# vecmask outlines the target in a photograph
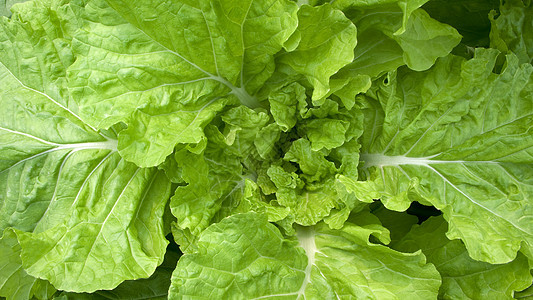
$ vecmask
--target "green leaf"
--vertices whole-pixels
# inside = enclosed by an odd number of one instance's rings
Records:
[[[299,42],[297,47],[289,52],[281,54],[279,58],[279,62],[290,66],[297,72],[306,76],[308,80],[314,88],[312,98],[314,100],[318,100],[326,96],[330,89],[329,83],[330,77],[334,74],[341,68],[349,63],[353,61],[353,50],[357,43],[357,31],[354,25],[338,10],[327,4],[319,7],[301,6],[298,12],[298,27],[292,39],[297,37]]]
[[[198,252],[183,255],[174,272],[169,293],[169,299],[178,299],[194,297],[201,298],[214,298],[221,299],[229,297],[236,299],[249,299],[263,295],[275,294],[281,292],[291,292],[305,277],[304,272],[306,261],[303,251],[296,247],[296,242],[284,239],[277,228],[266,221],[266,216],[253,213],[235,215],[211,226],[202,233],[198,242]]]
[[[167,249],[164,262],[160,265],[150,277],[142,279],[125,281],[114,289],[112,290],[103,290],[97,291],[91,294],[83,294],[67,292],[61,293],[59,297],[54,297],[54,299],[73,300],[107,299],[114,300],[123,300],[121,299],[138,300],[148,299],[155,300],[165,300],[168,296],[168,291],[171,281],[171,277],[180,256],[179,254],[170,249]]]
[[[188,185],[178,187],[174,195],[171,199],[170,207],[174,216],[177,218],[177,224],[179,229],[188,231],[193,235],[197,235],[209,226],[214,216],[221,208],[222,202],[227,201],[234,197],[238,199],[242,198],[242,192],[244,188],[244,184],[242,176],[242,167],[236,159],[230,156],[224,160],[213,160],[204,156],[191,153],[186,149],[184,149],[175,153],[175,158],[182,170],[183,178]]]
[[[307,226],[313,225],[329,216],[333,208],[337,207],[344,199],[341,194],[337,191],[334,180],[330,179],[318,184],[307,184],[305,188],[289,188],[279,187],[276,193],[277,201],[284,206],[290,208],[291,215],[294,223]],[[332,227],[340,227],[348,216],[339,216],[340,220],[336,221],[332,220]]]
[[[330,93],[338,97],[341,101],[344,106],[348,109],[352,109],[355,103],[355,99],[356,95],[366,92],[371,86],[371,80],[369,76],[361,74],[349,74],[346,72],[341,72],[332,76],[330,83]]]
[[[402,70],[384,79],[371,95],[378,100],[367,98],[362,104],[365,108],[365,132],[362,139],[363,178],[367,179],[351,186],[361,200],[370,201],[374,198],[380,198],[387,208],[401,211],[407,209],[411,200],[434,206],[442,211],[450,226],[447,236],[451,239],[462,239],[472,258],[492,263],[505,263],[514,259],[523,241],[528,248],[533,247],[533,233],[529,220],[533,215],[529,199],[532,194],[533,139],[530,131],[533,109],[530,95],[533,90],[533,67],[527,64],[519,65],[516,57],[512,55],[507,56],[506,68],[499,75],[492,72],[499,52],[495,50],[477,49],[475,59],[466,61],[462,58],[451,56],[441,60],[428,72],[418,73]]]
[[[244,106],[240,106],[227,111],[221,115],[221,119],[225,123],[223,132],[222,133],[224,137],[224,143],[218,145],[217,152],[226,151],[233,154],[238,157],[244,158],[242,157],[250,156],[250,152],[254,149],[260,140],[259,133],[269,122],[270,118],[267,113],[260,111],[256,111]],[[230,148],[223,150],[219,148]],[[212,135],[209,139],[213,140]]]
[[[349,1],[335,1],[334,5],[342,9],[358,28],[358,45],[355,49],[353,62],[342,69],[335,77],[340,78],[348,78],[356,76],[362,76],[374,78],[399,67],[405,65],[414,70],[425,70],[431,67],[438,57],[446,56],[460,42],[461,37],[454,28],[433,19],[423,10],[418,8],[427,1],[400,1],[394,0],[388,1]]]
[[[334,163],[326,159],[327,151],[316,151],[312,149],[312,142],[302,138],[293,142],[284,157],[284,159],[298,164],[303,174],[301,176],[309,182],[316,181],[330,176],[337,171]]]
[[[262,128],[257,132],[256,137],[254,141],[254,146],[258,153],[261,158],[266,159],[273,158],[278,155],[278,148],[277,150],[278,142],[281,137],[281,130],[279,124],[271,123],[270,124]]]
[[[280,298],[293,299],[319,298],[324,299],[386,298],[401,299],[408,296],[417,299],[435,298],[440,284],[439,276],[432,265],[425,264],[425,258],[421,253],[408,254],[397,252],[384,246],[370,243],[368,239],[371,233],[386,240],[387,231],[375,223],[376,218],[368,214],[361,214],[355,219],[360,221],[358,225],[349,222],[342,230],[332,230],[323,224],[312,227],[297,227],[297,242],[284,238],[276,227],[268,223],[265,216],[252,213],[235,215],[209,227],[200,237],[198,252],[183,255],[173,275],[169,299],[197,298],[270,299]]]
[[[141,167],[148,167],[157,165],[165,161],[166,157],[173,152],[174,146],[178,143],[201,143],[205,138],[203,128],[224,106],[227,102],[226,99],[218,98],[198,106],[197,102],[195,105],[170,104],[163,108],[157,105],[153,106],[149,104],[145,107],[134,112],[126,130],[121,131],[118,136],[118,150],[121,156],[127,160],[135,163]]]
[[[51,98],[60,105],[75,110],[70,104],[65,78],[66,68],[74,62],[74,57],[70,48],[70,43],[68,39],[70,25],[63,19],[53,18],[51,10],[60,9],[58,3],[51,1],[38,1],[29,1],[15,6],[12,19],[0,18],[0,65],[2,76],[2,91],[10,90],[15,92],[14,86],[18,83],[27,93],[43,93]],[[67,19],[73,16],[69,12],[62,16]],[[5,112],[2,117],[6,118],[15,116],[4,116]],[[46,26],[48,21],[53,23]]]
[[[0,105],[3,109],[0,118],[0,230],[11,227],[16,229],[21,249],[22,266],[29,275],[50,281],[56,288],[83,291],[114,287],[124,280],[149,276],[162,260],[167,242],[164,236],[163,215],[171,184],[161,172],[151,169],[139,169],[133,164],[125,162],[117,153],[116,128],[100,133],[82,120],[67,93],[65,67],[73,61],[66,36],[69,24],[58,22],[44,26],[53,16],[52,11],[44,8],[41,2],[29,2],[18,6],[18,10],[27,9],[24,17],[15,14],[11,20],[2,19],[0,26],[0,46],[4,55],[0,56]]]
[[[458,0],[433,0],[426,3],[422,8],[433,18],[440,22],[448,24],[455,28],[463,37],[460,42],[470,47],[487,47],[489,44],[489,33],[491,30],[491,24],[488,17],[490,11],[499,7],[500,1],[496,0],[472,0],[468,1]]]
[[[513,261],[506,264],[494,265],[474,260],[470,257],[463,244],[457,240],[451,241],[446,238],[447,224],[442,217],[432,217],[420,225],[416,225],[400,242],[394,245],[394,249],[411,252],[420,249],[426,255],[428,262],[433,263],[442,277],[442,285],[439,291],[439,298],[444,299],[513,299],[514,292],[527,288],[531,283],[532,279],[526,258],[520,254]]]
[[[496,48],[505,53],[510,52],[514,53],[518,58],[521,63],[533,63],[533,3],[529,0],[509,0],[500,6],[500,13],[498,17],[494,10],[490,15],[491,26],[490,39],[490,46]]]
[[[25,2],[28,0],[1,0],[0,3],[0,17],[2,16],[9,17],[11,16],[11,12],[10,10],[13,5],[19,3]]]
[[[27,22],[15,13],[13,20],[2,20],[0,35],[0,48],[5,55],[0,56],[0,76],[2,80],[0,91],[0,104],[3,109],[0,119],[0,150],[1,154],[0,168],[0,231],[10,226],[25,231],[38,231],[60,223],[65,216],[60,215],[52,216],[48,208],[54,199],[61,199],[75,191],[68,186],[83,187],[84,175],[91,174],[92,168],[105,158],[112,155],[116,150],[116,140],[96,131],[82,121],[73,108],[68,107],[69,99],[66,92],[65,65],[72,61],[67,42],[61,37],[64,32],[51,30],[35,24],[49,20],[51,15],[27,8],[34,5],[38,8],[45,9],[39,2],[28,2],[17,9],[35,12],[31,21]],[[25,51],[35,53],[36,59],[25,59]],[[43,42],[39,42],[32,38],[32,34],[45,37]],[[67,46],[67,50],[58,51],[57,45]],[[38,64],[42,60],[48,60],[48,67]],[[79,176],[64,175],[78,172]],[[61,183],[68,183],[63,188]]]
[[[353,216],[350,220],[355,223],[347,222],[341,230],[333,230],[322,224],[309,228],[300,228],[297,234],[300,245],[305,249],[308,259],[308,264],[306,270],[306,280],[300,290],[307,297],[315,298],[350,299],[368,298],[383,299],[403,299],[407,297],[414,299],[426,299],[435,298],[440,282],[440,276],[432,265],[426,263],[425,257],[420,252],[414,253],[400,253],[382,245],[370,243],[368,239],[372,235],[385,242],[389,239],[387,230],[377,224],[377,219],[368,213],[364,212]]]
[[[112,289],[125,280],[149,277],[162,261],[167,242],[164,236],[163,215],[169,193],[170,185],[164,174],[151,169],[139,169],[130,163],[126,163],[116,158],[83,182],[95,190],[80,189],[75,191],[74,195],[65,195],[64,199],[54,198],[54,202],[50,205],[48,215],[58,215],[68,219],[58,218],[64,222],[53,227],[49,226],[45,231],[17,233],[22,249],[21,255],[23,266],[30,275],[48,279],[56,288],[84,292],[91,292],[98,289]]]
[[[530,286],[530,287],[522,291],[518,292],[514,294],[514,299],[528,299],[528,300],[532,298],[533,296],[533,285]]]
[[[236,209],[231,212],[234,213],[244,213],[252,211],[262,214],[265,214],[267,217],[269,222],[279,222],[287,219],[290,213],[290,208],[279,205],[279,201],[275,200],[268,201],[262,196],[258,185],[253,181],[248,179],[245,181],[244,194],[244,198]]]
[[[438,22],[433,19],[422,9],[418,9],[412,13],[405,32],[393,38],[403,50],[403,59],[408,67],[416,71],[426,70],[434,64],[437,58],[446,56],[459,42],[461,37],[453,27]]]
[[[394,34],[402,34],[406,29],[411,13],[430,0],[374,0],[368,1],[346,0],[339,0],[337,1],[331,1],[336,8],[343,10],[356,10],[367,11],[376,9],[385,11],[386,12],[393,12],[396,14],[401,14],[401,25]],[[391,20],[382,20],[388,22]]]
[[[399,212],[388,210],[384,206],[380,204],[377,208],[372,210],[372,214],[378,217],[382,225],[390,231],[391,239],[389,246],[392,246],[407,234],[411,229],[413,225],[417,224],[418,220],[416,216],[408,214],[405,212]],[[413,252],[419,249],[415,249],[414,250],[410,250],[407,252]]]
[[[116,141],[93,130],[81,121],[77,115],[50,96],[27,85],[24,77],[19,78],[4,65],[0,64],[0,75],[3,79],[0,91],[0,105],[4,108],[0,118],[0,151],[2,155],[0,162],[0,229],[2,230],[10,226],[26,231],[32,231],[43,227],[50,228],[50,224],[58,224],[67,216],[58,215],[53,217],[54,211],[47,208],[54,203],[54,199],[64,199],[67,195],[75,198],[78,191],[75,187],[87,189],[85,181],[96,167],[119,157],[116,153]]]
[[[274,151],[268,156],[261,156],[273,160],[269,162],[264,162],[255,168],[258,184],[265,195],[276,194],[275,202],[291,210],[284,221],[278,224],[283,227],[292,222],[306,226],[313,225],[322,220],[333,228],[340,228],[352,210],[361,203],[343,187],[338,184],[335,175],[340,174],[357,178],[358,155],[359,145],[356,140],[362,133],[363,114],[356,110],[349,111],[342,107],[335,101],[328,99],[323,100],[321,106],[307,108],[307,103],[299,98],[288,97],[270,100],[280,110],[273,116],[280,123],[268,125],[265,129],[275,127],[290,118],[299,125],[287,132],[274,135],[279,141],[272,147],[280,147],[281,151]],[[291,96],[294,87],[301,87],[303,92],[303,87],[297,84],[287,86],[279,91],[287,90]],[[266,139],[264,129],[259,134],[261,140]],[[297,138],[304,135],[308,138]]]
[[[118,122],[124,122],[131,126],[119,135],[119,151],[124,158],[141,166],[152,166],[160,164],[171,153],[177,143],[198,143],[203,137],[203,128],[226,103],[241,103],[250,107],[257,107],[262,105],[254,94],[274,71],[274,55],[294,31],[297,23],[296,4],[285,0],[254,1],[237,2],[228,0],[214,1],[157,1],[148,3],[144,1],[92,0],[82,4],[83,10],[78,11],[78,22],[85,24],[82,30],[78,31],[73,42],[73,49],[77,56],[76,62],[69,70],[70,86],[73,98],[79,104],[81,116],[96,128],[106,128]],[[101,34],[112,31],[113,35]]]
[[[346,132],[349,126],[349,123],[345,121],[336,119],[314,119],[305,123],[303,131],[304,130],[311,144],[311,149],[315,151],[326,149],[330,150],[342,146],[346,139]]]
[[[15,231],[8,229],[4,231],[3,235],[0,239],[0,270],[3,270],[0,274],[0,296],[4,297],[8,300],[25,299],[31,299],[34,297],[41,300],[48,300],[56,290],[51,284],[46,281],[28,275],[22,267],[22,262],[20,256],[21,249]]]
[[[293,128],[296,124],[298,119],[297,117],[299,112],[307,105],[306,100],[305,88],[301,85],[297,83],[293,83],[277,91],[272,92],[269,96],[270,111],[275,121],[284,132],[286,132]]]
[[[533,67],[530,53],[530,0],[474,0],[470,1],[414,0],[151,0],[33,0],[11,6],[15,0],[0,2],[0,18],[0,231],[0,298],[16,299],[192,299],[380,299],[491,298],[529,297],[533,263],[532,199],[533,191]],[[426,213],[439,211],[443,216],[414,226]],[[177,246],[185,255],[168,260],[167,254],[176,254]],[[167,248],[171,234],[176,243]]]
[[[208,141],[203,152],[197,154],[190,152],[190,148],[186,147],[177,151],[174,158],[181,171],[183,180],[189,185],[178,187],[171,201],[170,207],[174,215],[178,219],[177,224],[180,230],[186,230],[185,235],[197,235],[211,224],[221,208],[225,205],[232,208],[220,213],[224,217],[243,201],[246,187],[246,179],[254,177],[253,170],[244,167],[254,154],[257,147],[266,147],[267,137],[258,138],[259,133],[264,133],[265,126],[270,118],[265,112],[257,112],[244,106],[239,106],[229,110],[220,116],[221,121],[224,125],[221,133],[215,125],[210,125],[206,130]],[[268,142],[270,146],[278,140]]]
[[[174,157],[174,156],[171,155],[166,158],[165,162],[164,162],[156,168],[164,171],[168,179],[173,183],[179,184],[184,183],[183,178],[182,170],[179,166]]]
[[[336,172],[335,164],[325,158],[325,151],[312,151],[310,141],[303,139],[299,139],[292,143],[284,158],[286,160],[294,162],[299,164],[301,174],[297,174],[293,171],[287,170],[291,165],[280,166],[276,165],[270,166],[267,171],[268,178],[275,184],[276,199],[279,204],[290,209],[291,215],[294,222],[301,225],[313,225],[320,221],[329,215],[332,208],[336,207],[343,199],[336,189],[333,176]]]

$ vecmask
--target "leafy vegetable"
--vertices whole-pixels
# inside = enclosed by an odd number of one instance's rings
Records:
[[[393,248],[403,251],[414,251],[420,249],[426,254],[428,261],[433,263],[442,277],[442,285],[439,292],[439,298],[500,298],[511,298],[514,290],[520,289],[531,282],[527,260],[523,255],[519,254],[516,260],[508,264],[494,265],[473,260],[468,254],[464,246],[460,241],[450,241],[445,236],[447,229],[446,223],[442,217],[433,217],[421,225],[415,227],[397,244],[392,245]]]
[[[277,228],[267,222],[266,218],[252,213],[234,215],[210,227],[203,232],[198,242],[199,248],[198,253],[183,255],[173,276],[173,284],[170,291],[172,295],[209,297],[223,298],[228,297],[242,298],[246,299],[291,296],[298,297],[324,298],[365,297],[401,297],[415,293],[418,297],[423,298],[434,294],[440,283],[440,278],[434,267],[425,264],[425,259],[421,253],[406,254],[397,252],[385,246],[369,243],[368,238],[372,233],[385,241],[389,238],[386,230],[374,222],[376,218],[367,213],[353,215],[361,224],[346,223],[342,230],[332,230],[322,223],[310,228],[298,227],[296,235],[298,243],[284,239]],[[212,257],[221,257],[215,261]],[[344,272],[337,272],[340,267]]]
[[[532,214],[528,196],[533,193],[531,178],[533,178],[531,154],[533,150],[533,137],[530,132],[532,101],[524,96],[532,87],[531,81],[533,70],[530,65],[518,66],[516,57],[509,55],[506,68],[500,75],[491,73],[496,61],[497,51],[479,49],[474,58],[468,61],[457,57],[449,57],[438,62],[433,69],[425,73],[398,72],[397,77],[389,76],[388,83],[377,86],[375,94],[380,104],[370,99],[363,101],[369,106],[366,123],[368,134],[363,137],[361,158],[365,163],[362,169],[368,171],[367,180],[357,183],[376,189],[375,193],[365,188],[360,198],[381,198],[387,208],[404,211],[409,205],[410,199],[420,199],[442,210],[451,227],[446,236],[453,238],[461,238],[474,259],[495,263],[504,263],[513,259],[522,242],[532,239],[531,226],[527,216]],[[472,220],[491,220],[491,226],[484,226]],[[513,89],[501,87],[512,82]],[[429,88],[438,85],[439,89]],[[478,90],[479,85],[486,87]]]
[[[533,259],[533,84],[531,8],[530,0],[495,1],[387,0],[359,1],[222,0],[210,1],[33,0],[21,3],[0,2],[0,210],[0,296],[9,299],[346,299],[525,298],[531,293]]]
[[[533,4],[529,1],[507,1],[502,5],[499,17],[494,10],[490,15],[490,19],[492,24],[491,33],[491,46],[504,52],[511,51],[516,54],[522,64],[524,62],[533,63],[533,38],[531,37],[533,30]]]
[[[22,262],[20,256],[21,248],[19,244],[15,233],[11,230],[6,230],[0,242],[0,267],[1,265],[3,283],[1,287],[0,292],[3,295],[7,296],[7,299],[30,299],[34,297],[40,299],[49,299],[56,290],[51,284],[44,280],[39,279],[29,275],[27,273],[22,267]]]
[[[0,3],[0,16],[4,16],[8,17],[11,16],[10,7],[17,3],[24,2],[24,0],[2,0]]]
[[[491,24],[487,15],[493,10],[498,11],[500,1],[496,0],[475,0],[471,1],[453,0],[433,0],[423,4],[423,9],[428,12],[430,16],[441,22],[448,24],[454,27],[462,36],[461,44],[470,47],[486,47],[490,45],[489,34],[491,30]]]

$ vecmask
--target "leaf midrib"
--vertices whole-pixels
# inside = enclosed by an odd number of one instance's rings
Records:
[[[198,79],[198,81],[203,80],[214,80],[226,86],[231,90],[228,94],[232,94],[238,98],[241,103],[252,108],[261,106],[255,96],[250,95],[245,89],[242,77],[244,70],[244,53],[243,51],[241,66],[241,87],[237,87],[226,79],[218,74],[212,74],[179,53],[162,44],[155,38],[150,35],[140,27],[128,21],[119,11],[115,10],[115,12],[125,19],[130,25],[134,27],[151,40],[165,50],[181,59],[194,68],[208,76],[203,78]],[[216,62],[216,54],[214,51],[214,47],[209,26],[205,17],[204,12],[200,10],[203,16],[210,35],[210,38],[212,46],[212,51],[216,68],[218,73],[218,66]],[[241,26],[241,36],[243,36],[243,30],[244,22],[247,17],[249,10],[249,8]],[[244,50],[244,40],[242,40],[242,45]],[[250,9],[253,0],[250,3]]]
[[[83,124],[87,126],[93,130],[94,132],[98,133],[98,130],[89,124],[82,120],[80,116],[79,116],[68,108],[57,101],[45,93],[43,92],[30,87],[22,82],[19,78],[17,78],[9,68],[1,61],[0,60],[0,64],[22,88],[26,89],[33,92],[45,97],[46,98],[61,109],[67,112],[71,115],[75,117],[77,119]]]
[[[473,198],[453,183],[444,175],[430,165],[437,164],[459,164],[476,163],[497,165],[501,166],[501,162],[493,161],[473,161],[451,160],[448,161],[444,160],[431,160],[431,158],[440,155],[440,153],[433,156],[425,157],[407,157],[402,155],[400,156],[386,156],[382,154],[371,154],[365,153],[361,155],[361,160],[365,162],[365,164],[362,168],[363,170],[373,166],[380,167],[382,176],[384,173],[383,167],[395,167],[401,170],[405,175],[409,177],[401,167],[403,165],[410,165],[421,166],[427,168],[443,180],[444,188],[447,184],[467,199],[473,204],[481,208],[505,222],[510,224],[515,228],[528,235],[531,234],[517,224],[480,203]]]
[[[34,154],[17,162],[9,167],[5,169],[0,171],[0,175],[1,174],[15,167],[20,164],[38,157],[44,155],[57,151],[64,150],[78,151],[85,150],[109,150],[113,152],[117,152],[117,140],[110,140],[103,142],[73,143],[75,144],[60,144],[59,146],[48,149]]]
[[[379,167],[390,166],[411,165],[415,165],[428,166],[434,164],[461,164],[474,163],[481,164],[485,163],[490,164],[499,164],[500,162],[493,160],[433,160],[433,158],[443,153],[439,153],[435,155],[423,157],[408,157],[404,155],[389,156],[378,153],[363,153],[360,155],[360,159],[365,162],[361,169],[366,169],[375,166]]]

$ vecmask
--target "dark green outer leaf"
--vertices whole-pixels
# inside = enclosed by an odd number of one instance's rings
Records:
[[[440,216],[431,218],[420,225],[415,225],[411,231],[400,241],[393,245],[394,249],[411,252],[421,249],[426,256],[429,262],[434,264],[442,277],[443,283],[439,291],[439,298],[446,299],[512,299],[515,291],[521,290],[529,286],[532,280],[527,259],[524,255],[520,254],[511,262],[506,264],[494,265],[483,262],[476,261],[470,258],[463,244],[457,240],[451,241],[446,238],[447,225],[445,220]]]
[[[490,40],[490,46],[496,48],[505,53],[510,52],[514,53],[519,59],[520,63],[533,63],[533,2],[530,0],[507,0],[501,5],[499,15],[493,11],[490,16],[491,25]]]
[[[489,44],[489,33],[491,30],[491,25],[488,16],[490,11],[494,9],[498,9],[500,0],[472,0],[468,1],[458,0],[432,0],[425,4],[422,8],[429,13],[431,17],[439,21],[450,25],[456,29],[463,37],[461,42],[471,47],[487,47]]]

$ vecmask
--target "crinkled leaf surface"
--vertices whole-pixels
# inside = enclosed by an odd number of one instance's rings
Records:
[[[0,76],[2,84],[0,90],[0,104],[3,109],[0,115],[0,150],[2,154],[0,161],[0,230],[10,226],[26,231],[32,231],[41,219],[53,196],[58,182],[57,174],[69,157],[76,158],[88,151],[95,154],[95,160],[116,148],[116,141],[96,132],[89,126],[80,121],[78,116],[69,109],[65,85],[65,66],[72,62],[72,55],[68,49],[68,42],[62,38],[63,32],[40,25],[50,18],[49,14],[39,12],[46,7],[35,2],[29,2],[22,6],[18,6],[19,10],[35,12],[31,15],[14,15],[12,20],[1,20],[0,49],[4,55],[0,56]],[[38,37],[44,37],[45,42],[40,42],[33,38],[33,34]],[[33,59],[26,59],[27,53],[32,53]],[[28,5],[37,9],[24,10]],[[45,61],[47,65],[41,65],[39,61]]]
[[[304,110],[307,105],[305,92],[305,88],[301,85],[297,83],[293,83],[285,87],[270,94],[269,98],[270,112],[276,123],[285,133],[295,126],[298,120],[298,112]]]
[[[297,232],[299,243],[305,249],[308,260],[306,271],[306,279],[298,293],[306,298],[357,299],[363,298],[378,299],[403,299],[407,297],[418,299],[427,299],[434,298],[440,282],[440,277],[433,266],[427,264],[424,256],[419,253],[403,253],[397,252],[385,246],[368,242],[371,234],[385,243],[389,241],[388,231],[379,225],[377,219],[366,212],[353,215],[341,230],[333,230],[322,223],[310,228],[300,228]]]
[[[329,99],[325,100],[322,106],[308,109],[301,85],[293,84],[281,89],[300,98],[281,97],[281,93],[275,93],[270,102],[274,108],[273,117],[261,110],[253,110],[244,106],[235,107],[220,114],[220,120],[206,127],[207,143],[198,155],[186,147],[176,151],[175,161],[182,169],[182,176],[188,185],[178,187],[171,201],[171,208],[177,219],[176,235],[186,244],[213,222],[235,213],[253,210],[267,213],[269,221],[276,222],[286,218],[285,223],[294,222],[303,225],[312,225],[335,214],[327,223],[339,229],[357,203],[353,195],[342,189],[337,189],[335,175],[339,172],[357,176],[356,167],[359,160],[357,153],[359,146],[355,141],[361,134],[362,114],[339,108],[339,104]],[[290,127],[303,118],[307,119],[296,128]],[[298,135],[308,137],[294,139]]]
[[[14,231],[10,229],[6,229],[0,241],[0,297],[4,297],[8,300],[27,299],[31,299],[34,297],[41,300],[49,299],[56,290],[51,284],[44,280],[38,279],[27,274],[22,267],[22,262],[20,258],[20,253],[21,249]]]
[[[80,115],[95,127],[106,128],[118,122],[126,122],[129,126],[127,130],[119,134],[119,150],[122,156],[140,166],[153,166],[161,163],[170,154],[177,143],[198,143],[204,137],[203,128],[228,101],[256,107],[261,105],[253,95],[274,70],[274,56],[297,27],[296,4],[285,0],[254,1],[150,1],[91,0],[80,4],[84,8],[78,12],[78,21],[85,25],[76,35],[72,45],[79,58],[69,71],[70,85],[73,98],[80,106]]]
[[[504,53],[510,51],[516,55],[521,63],[533,63],[533,3],[529,0],[511,0],[505,2],[500,8],[498,17],[495,12],[491,13],[490,18],[491,24],[490,43],[491,47],[499,49]]]
[[[333,208],[337,207],[343,201],[349,201],[349,195],[343,195],[342,191],[336,190],[334,175],[337,171],[335,164],[325,158],[325,151],[315,151],[311,150],[311,143],[304,138],[294,141],[285,155],[284,159],[298,164],[302,174],[297,174],[294,172],[290,172],[279,166],[272,166],[268,169],[267,174],[278,190],[276,192],[277,201],[282,205],[290,208],[296,223],[307,226],[315,224],[328,216]]]
[[[89,300],[96,299],[100,300],[104,299],[117,300],[121,300],[125,299],[132,300],[141,300],[145,299],[158,300],[163,300],[167,299],[172,273],[180,256],[179,254],[169,247],[166,252],[164,261],[149,278],[134,280],[129,280],[122,283],[113,290],[100,290],[90,294],[84,293],[79,293],[65,292],[61,293],[59,297],[54,297],[54,299],[63,300]]]
[[[532,72],[529,51],[530,1],[506,0],[498,13],[485,16],[497,0],[450,1],[428,0],[307,0],[197,0],[34,0],[12,6],[13,17],[0,19],[0,231],[0,297],[48,299],[53,292],[62,299],[141,298],[166,298],[170,287],[170,298],[243,299],[361,299],[431,299],[439,297],[506,298],[531,283],[532,241]],[[409,229],[417,220],[403,211],[414,201],[438,208],[445,215]],[[185,254],[176,268],[162,261],[170,232]],[[470,59],[474,46],[487,45],[487,29],[492,20],[491,46],[509,54],[507,58],[494,50],[478,50],[472,61],[449,55],[452,50]],[[0,2],[0,13],[7,15],[11,1]],[[441,20],[468,36],[458,48],[460,35]],[[528,290],[514,296],[528,297]],[[171,187],[175,192],[169,206]]]
[[[411,201],[418,200],[442,210],[450,226],[447,235],[450,239],[463,239],[470,255],[475,259],[493,263],[504,263],[513,260],[522,242],[526,242],[527,247],[533,247],[533,229],[531,225],[533,210],[531,199],[533,192],[533,137],[531,133],[532,115],[533,67],[527,64],[519,65],[516,56],[507,56],[507,66],[500,75],[492,72],[499,51],[479,49],[474,59],[466,61],[462,58],[451,56],[441,60],[430,71],[418,73],[401,70],[396,77],[390,76],[374,91],[376,100],[368,98],[366,116],[361,159],[364,163],[367,181],[355,188],[361,199],[381,198],[386,207],[396,210],[405,210]]]
[[[405,31],[410,17],[411,13],[429,1],[427,0],[373,0],[369,1],[347,0],[340,0],[336,1],[331,1],[334,7],[343,10],[358,10],[365,11],[376,10],[380,12],[400,14],[401,18],[400,26],[396,30],[395,34],[400,34]],[[391,20],[382,20],[386,22]]]
[[[209,125],[206,129],[207,143],[201,153],[193,153],[200,149],[192,150],[186,147],[175,152],[174,158],[182,171],[182,176],[187,185],[178,187],[171,200],[170,207],[177,220],[178,227],[186,237],[189,233],[196,236],[218,218],[222,218],[228,215],[245,200],[246,179],[254,177],[244,166],[246,160],[258,154],[254,153],[256,137],[269,119],[265,112],[257,112],[244,106],[238,106],[220,115],[224,129],[222,133],[217,126]]]
[[[99,168],[93,167],[94,175],[85,177],[84,183],[95,189],[80,188],[71,195],[66,195],[60,201],[56,198],[49,208],[49,212],[64,216],[63,222],[45,231],[33,233],[19,233],[19,239],[22,249],[21,256],[24,267],[29,274],[47,279],[59,289],[83,292],[91,292],[97,289],[112,289],[125,280],[149,277],[162,261],[167,242],[164,236],[162,219],[170,187],[165,175],[152,169],[139,169],[132,164],[116,158]]]
[[[0,3],[0,16],[10,17],[11,16],[11,12],[10,10],[11,8],[14,4],[24,2],[28,0],[1,0]]]
[[[11,227],[17,229],[21,251],[22,265],[28,274],[49,280],[58,289],[85,291],[114,287],[124,280],[149,276],[162,260],[167,242],[164,237],[162,217],[171,185],[162,173],[153,169],[141,169],[123,160],[117,152],[115,134],[112,130],[104,134],[83,122],[69,102],[65,79],[65,65],[73,61],[68,49],[68,44],[59,28],[33,26],[47,19],[46,11],[30,10],[36,14],[33,20],[25,23],[17,14],[10,20],[3,19],[0,40],[0,49],[7,54],[0,57],[0,105],[2,109],[0,116],[0,229]],[[34,59],[26,59],[26,53],[33,53]]]
[[[172,284],[170,288],[169,299],[180,299],[189,297],[210,298],[223,298],[246,299],[285,292],[290,293],[305,277],[304,271],[306,263],[304,251],[296,247],[297,243],[284,239],[277,228],[273,225],[268,223],[265,216],[253,213],[235,215],[211,226],[202,233],[198,242],[198,252],[182,256],[172,278]]]
[[[331,230],[325,224],[297,229],[298,243],[285,239],[274,225],[268,223],[265,216],[253,213],[235,215],[209,227],[201,236],[198,242],[199,248],[196,253],[187,254],[182,257],[173,276],[169,299],[181,299],[190,297],[207,298],[262,299],[304,299],[309,298],[336,299],[382,298],[401,299],[408,297],[419,299],[435,298],[440,282],[439,276],[433,266],[425,264],[425,257],[419,253],[407,254],[394,251],[382,245],[372,244],[368,240],[371,233],[387,241],[387,231],[376,223],[377,219],[367,213],[358,215],[359,225],[348,223],[340,230]]]
[[[336,175],[341,174],[357,178],[357,166],[359,162],[358,152],[359,146],[357,139],[362,133],[362,114],[357,110],[347,110],[334,101],[326,98],[321,106],[306,108],[300,101],[287,106],[287,111],[297,112],[298,125],[295,130],[302,138],[289,135],[288,141],[281,146],[284,150],[283,161],[279,162],[268,167],[267,174],[274,187],[278,203],[290,208],[297,224],[308,226],[313,225],[325,218],[332,218],[326,221],[331,227],[340,228],[352,209],[357,206],[358,201],[341,186],[337,184]]]
[[[418,8],[427,1],[351,1],[335,1],[333,5],[342,9],[358,28],[358,45],[355,49],[353,62],[341,70],[336,78],[350,77],[362,75],[374,77],[393,70],[405,64],[415,70],[425,70],[432,66],[437,58],[447,55],[459,42],[461,37],[454,28],[433,19],[424,11]]]
[[[433,263],[442,277],[442,285],[439,291],[439,298],[444,299],[513,299],[514,292],[525,289],[531,284],[532,280],[527,260],[521,253],[510,263],[497,265],[476,261],[469,256],[463,244],[457,240],[451,241],[446,238],[447,224],[441,216],[431,218],[420,225],[416,225],[402,240],[393,245],[394,249],[411,252],[421,249],[427,258],[428,262]]]
[[[283,53],[279,58],[279,63],[285,63],[289,65],[300,74],[304,75],[314,87],[312,99],[317,100],[326,96],[330,89],[329,83],[330,77],[334,74],[341,68],[349,63],[353,61],[353,50],[357,43],[357,31],[353,23],[348,19],[344,15],[341,11],[335,9],[328,4],[322,6],[314,7],[306,5],[301,7],[298,12],[298,27],[292,38],[298,40],[298,44],[295,49],[287,53]]]
[[[242,166],[234,159],[221,160],[214,162],[210,158],[206,158],[202,155],[196,155],[185,150],[176,153],[176,158],[183,169],[183,176],[188,185],[178,187],[172,199],[170,204],[173,214],[178,218],[177,223],[183,230],[187,230],[196,235],[198,234],[210,225],[213,218],[220,208],[223,202],[233,197],[237,198],[236,202],[239,202],[244,188],[244,181],[241,175],[242,171]]]

